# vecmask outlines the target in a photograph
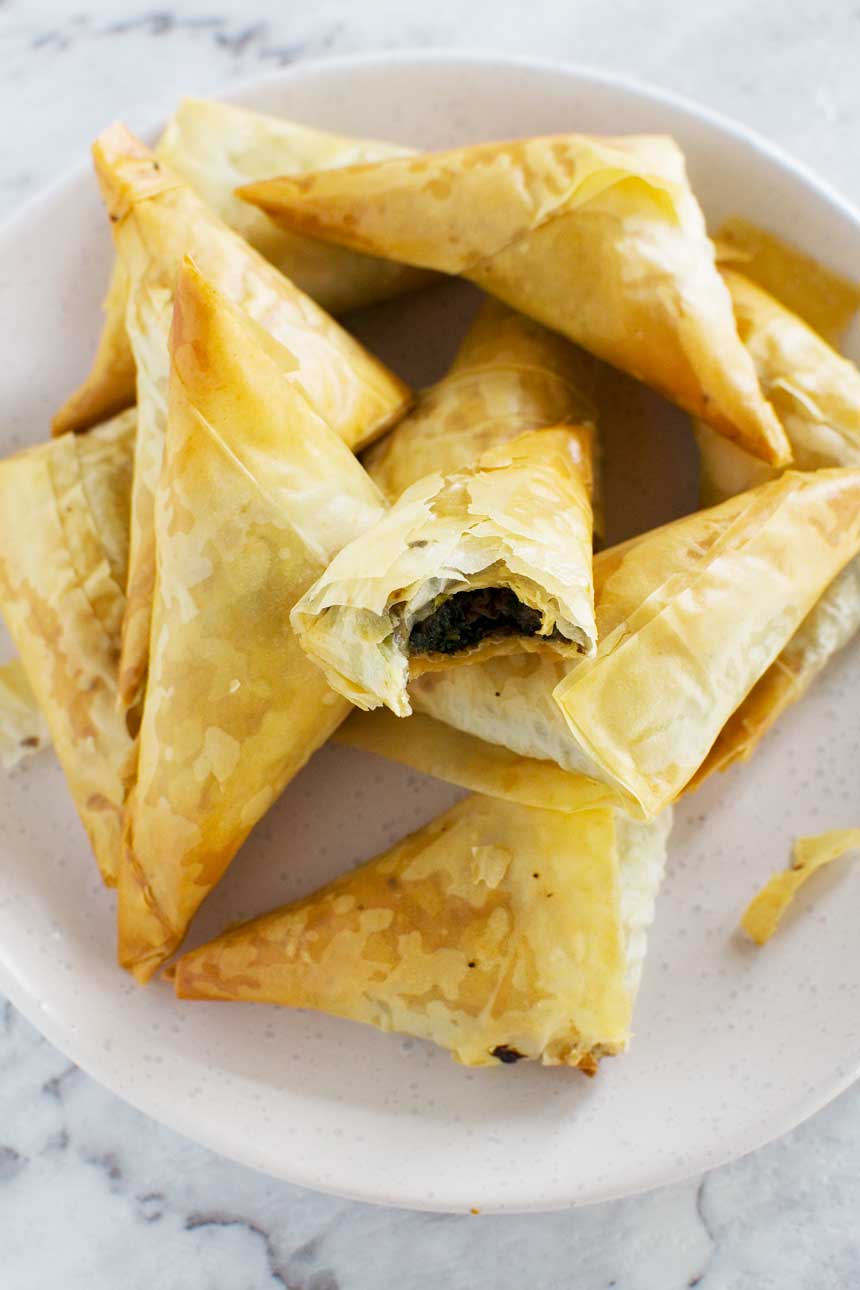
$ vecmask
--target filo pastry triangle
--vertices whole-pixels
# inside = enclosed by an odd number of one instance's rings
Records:
[[[756,228],[733,221],[728,227],[730,253],[743,269],[757,274],[769,284],[770,291],[737,269],[724,268],[742,337],[755,362],[760,380],[786,431],[797,463],[804,468],[860,466],[860,370],[835,350],[813,323],[830,337],[840,332],[858,306],[857,288]],[[801,698],[826,665],[860,631],[860,557],[848,564],[822,595],[781,652],[728,722],[693,782],[748,757],[786,709]],[[749,488],[775,472],[698,423],[703,497],[716,502]],[[793,310],[804,309],[805,318]]]
[[[578,662],[531,656],[493,658],[485,663],[422,676],[411,684],[410,694],[416,709],[527,756],[550,757],[564,767],[612,785],[633,813],[651,818],[683,791],[732,714],[783,649],[822,592],[860,548],[860,470],[832,470],[809,473],[787,472],[777,480],[598,555],[595,560],[597,653]]]
[[[139,737],[137,778],[128,803],[118,905],[120,961],[144,982],[179,944],[196,909],[220,878],[246,836],[288,782],[344,718],[349,708],[305,657],[289,628],[289,609],[340,546],[372,523],[383,509],[381,497],[353,454],[312,408],[292,378],[294,358],[238,308],[223,298],[186,260],[177,285],[171,341],[172,362],[165,458],[155,506],[158,570],[152,621],[151,664]]]
[[[683,156],[671,138],[654,136],[606,138],[573,134],[475,146],[250,184],[239,191],[287,228],[390,259],[459,274],[651,386],[766,462],[783,465],[791,458],[785,434],[761,393],[751,360],[738,339],[728,293],[717,272],[701,212],[687,181]]]
[[[168,373],[167,340],[176,278],[185,253],[191,255],[208,282],[247,312],[290,351],[291,361],[283,366],[288,379],[300,390],[315,413],[354,450],[366,445],[403,412],[410,398],[405,386],[311,300],[226,225],[165,162],[161,162],[122,125],[114,125],[100,136],[93,149],[97,175],[112,223],[115,244],[127,278],[126,324],[136,363],[139,413],[132,504],[130,559],[120,672],[120,695],[127,704],[138,698],[145,678],[155,562],[153,523],[153,500],[163,449]]]
[[[436,1042],[465,1065],[484,1066],[533,1060],[595,1072],[600,1059],[626,1047],[656,893],[663,870],[669,815],[647,825],[625,820],[608,808],[570,816],[473,795],[385,853],[305,899],[240,926],[178,960],[174,987],[182,998],[254,1001],[314,1009]]]
[[[117,672],[124,605],[135,416],[132,409],[83,436],[68,435],[30,449],[0,463],[0,603],[34,695],[44,715],[73,800],[91,842],[104,881],[116,883],[124,802],[137,713],[117,710]]]
[[[156,158],[178,172],[210,209],[328,312],[340,315],[426,284],[434,276],[421,270],[359,254],[281,229],[272,220],[234,195],[239,185],[283,173],[299,173],[405,154],[410,150],[388,143],[343,137],[224,102],[184,98],[170,119],[155,150]],[[105,321],[89,375],[54,417],[54,433],[85,429],[135,402],[135,364],[125,325],[128,280],[121,258],[116,259],[103,308]]]

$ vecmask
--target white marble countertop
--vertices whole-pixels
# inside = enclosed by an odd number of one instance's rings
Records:
[[[231,1164],[164,1130],[113,1097],[72,1066],[0,999],[0,1285],[5,1290],[150,1290],[255,1290],[280,1286],[295,1290],[507,1290],[527,1284],[535,1290],[674,1290],[699,1285],[704,1290],[845,1290],[860,1283],[860,1085],[784,1140],[703,1179],[629,1201],[544,1217],[462,1218],[379,1210],[310,1193]],[[120,113],[137,127],[167,114],[180,92],[204,92],[302,58],[363,49],[444,46],[552,55],[628,73],[687,94],[745,121],[807,161],[856,201],[860,201],[860,78],[857,74],[860,9],[855,2],[710,0],[683,6],[672,0],[551,0],[526,8],[513,0],[441,0],[409,10],[402,0],[324,0],[301,6],[286,0],[251,0],[219,9],[218,0],[189,0],[161,9],[109,0],[72,7],[63,0],[1,0],[0,5],[0,107],[0,215],[78,159],[97,130]]]

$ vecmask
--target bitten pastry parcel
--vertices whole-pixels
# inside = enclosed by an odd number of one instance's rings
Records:
[[[382,855],[307,898],[244,925],[183,957],[176,966],[175,985],[179,997],[264,1002],[312,1008],[434,1041],[464,1064],[481,1066],[530,1059],[549,1065],[578,1066],[593,1074],[599,1060],[626,1047],[656,893],[662,875],[670,816],[645,826],[617,818],[609,808],[570,816],[473,795]]]
[[[511,657],[419,677],[409,689],[416,708],[491,742],[500,743],[525,756],[551,757],[564,767],[610,784],[636,813],[651,816],[682,793],[735,709],[781,651],[823,591],[860,546],[860,471],[836,470],[803,474],[794,471],[710,510],[696,513],[595,557],[597,654],[577,662]]]
[[[292,611],[291,621],[304,649],[323,668],[332,686],[362,709],[384,703],[400,717],[409,714],[408,676],[500,653],[544,648],[563,655],[591,654],[595,647],[592,571],[591,434],[587,428],[560,427],[527,432],[483,454],[474,467],[424,477],[405,491],[376,525],[340,552]]]

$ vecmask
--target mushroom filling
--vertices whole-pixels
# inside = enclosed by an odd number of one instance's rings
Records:
[[[452,654],[476,644],[489,635],[508,635],[535,636],[540,630],[542,619],[540,612],[524,604],[507,588],[488,587],[456,593],[445,599],[430,614],[414,624],[409,635],[409,653],[416,654],[440,653]]]

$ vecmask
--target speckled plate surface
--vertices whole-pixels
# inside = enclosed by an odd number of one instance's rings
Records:
[[[836,866],[804,894],[780,937],[760,952],[734,934],[737,916],[761,879],[786,861],[794,834],[860,823],[860,648],[840,657],[803,705],[790,712],[750,766],[714,780],[680,808],[636,1021],[636,1038],[629,1056],[605,1063],[598,1079],[520,1066],[469,1072],[428,1046],[319,1016],[260,1007],[178,1003],[165,985],[137,989],[113,964],[113,898],[102,889],[60,774],[49,753],[0,782],[0,987],[49,1038],[103,1083],[158,1119],[234,1159],[303,1184],[377,1202],[449,1210],[539,1210],[609,1198],[673,1181],[746,1152],[790,1128],[834,1096],[860,1072],[860,867]],[[456,55],[391,55],[308,64],[240,89],[236,100],[328,128],[430,146],[563,130],[673,132],[686,151],[693,184],[711,222],[735,212],[760,221],[849,272],[860,262],[859,217],[824,185],[743,129],[653,91],[574,68]],[[108,239],[94,184],[84,166],[25,209],[0,235],[1,445],[4,453],[45,436],[50,413],[84,370],[94,341],[109,259]],[[194,944],[232,922],[307,891],[436,814],[457,796],[449,787],[352,750],[324,749],[261,824],[195,925]],[[684,418],[632,384],[623,383],[607,438],[609,535],[618,538],[695,506],[695,460]],[[409,379],[423,383],[439,376],[475,300],[467,289],[448,285],[398,306],[379,307],[356,322],[356,330]]]

